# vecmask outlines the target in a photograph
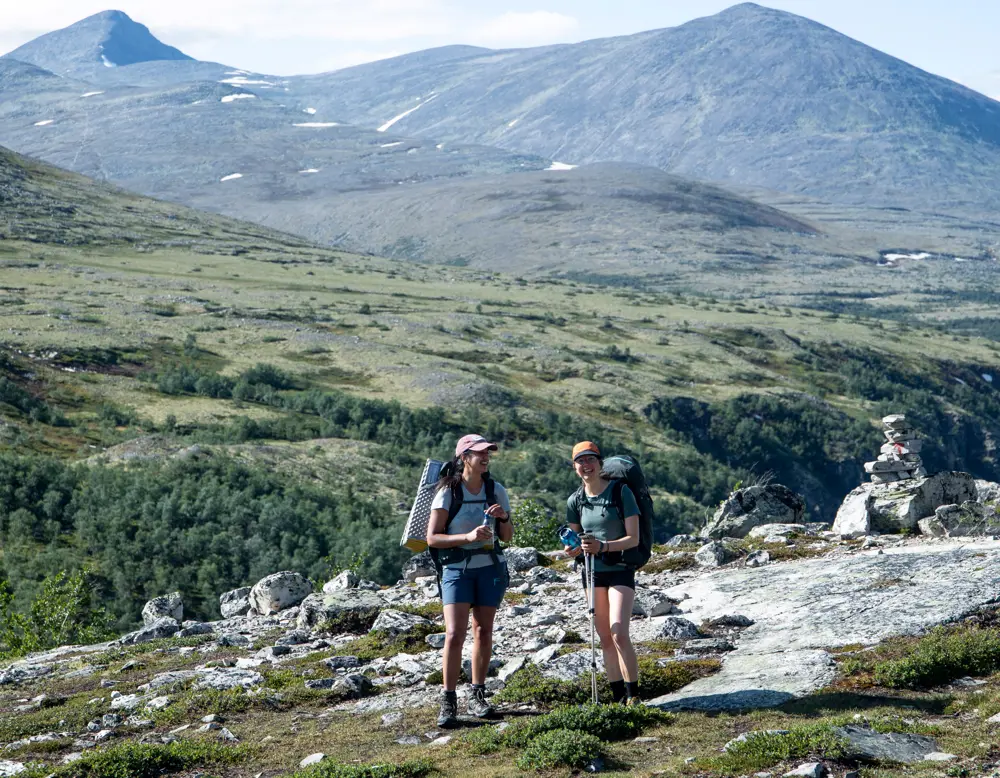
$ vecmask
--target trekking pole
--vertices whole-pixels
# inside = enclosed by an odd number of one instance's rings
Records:
[[[585,575],[587,579],[590,628],[591,665],[592,687],[592,704],[598,704],[597,675],[595,637],[594,568],[594,558],[586,553],[584,557],[585,569]]]

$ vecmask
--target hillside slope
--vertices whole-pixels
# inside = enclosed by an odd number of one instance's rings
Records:
[[[432,61],[425,52],[292,81],[293,92],[303,101],[372,129],[405,111],[420,107],[397,122],[393,129],[411,135],[488,144],[579,164],[612,159],[654,165],[678,174],[811,195],[841,202],[935,208],[947,205],[997,203],[1000,191],[992,172],[1000,161],[1000,103],[945,79],[930,74],[800,16],[745,3],[718,14],[673,28],[570,45],[470,54],[460,58]]]

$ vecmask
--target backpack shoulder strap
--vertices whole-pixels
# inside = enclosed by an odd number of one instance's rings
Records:
[[[496,485],[494,480],[487,474],[484,478],[485,493],[487,506],[491,506],[497,504],[496,495]]]
[[[612,484],[612,504],[618,512],[619,517],[623,523],[626,517],[624,509],[623,494],[625,483],[625,479],[615,479]]]
[[[581,507],[585,498],[583,486],[580,486],[570,497],[567,502],[567,506],[575,512],[579,523],[581,516]]]
[[[458,483],[451,486],[451,503],[449,507],[448,519],[444,530],[446,534],[449,525],[461,509],[464,499],[462,484]]]

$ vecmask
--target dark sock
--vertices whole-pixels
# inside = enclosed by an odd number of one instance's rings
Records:
[[[485,688],[486,690],[485,684],[471,684],[471,686],[473,693],[480,691],[485,694]]]
[[[457,700],[457,692],[454,690],[444,690],[443,694],[446,699],[453,700]]]
[[[627,697],[632,698],[639,698],[639,685],[637,680],[632,682],[625,682]]]
[[[610,681],[609,683],[612,693],[612,698],[614,703],[619,703],[624,701],[626,697],[626,683],[623,679],[616,681]]]

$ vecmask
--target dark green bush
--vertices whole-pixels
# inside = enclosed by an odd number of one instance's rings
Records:
[[[250,756],[251,750],[245,746],[228,746],[197,740],[180,740],[166,745],[154,744],[141,744],[129,741],[104,749],[88,751],[78,760],[70,764],[46,772],[59,778],[157,778],[164,773],[185,770],[195,766],[231,764],[243,761]]]
[[[531,741],[517,761],[517,766],[523,770],[542,770],[564,765],[573,768],[582,768],[602,754],[602,743],[596,736],[581,731],[564,729],[556,729],[544,733]]]
[[[720,756],[699,761],[696,766],[708,771],[725,775],[742,775],[764,770],[784,761],[809,757],[837,758],[845,753],[843,740],[836,735],[831,726],[818,724],[795,727],[785,734],[774,732],[761,732],[752,734],[742,741],[734,743]]]

